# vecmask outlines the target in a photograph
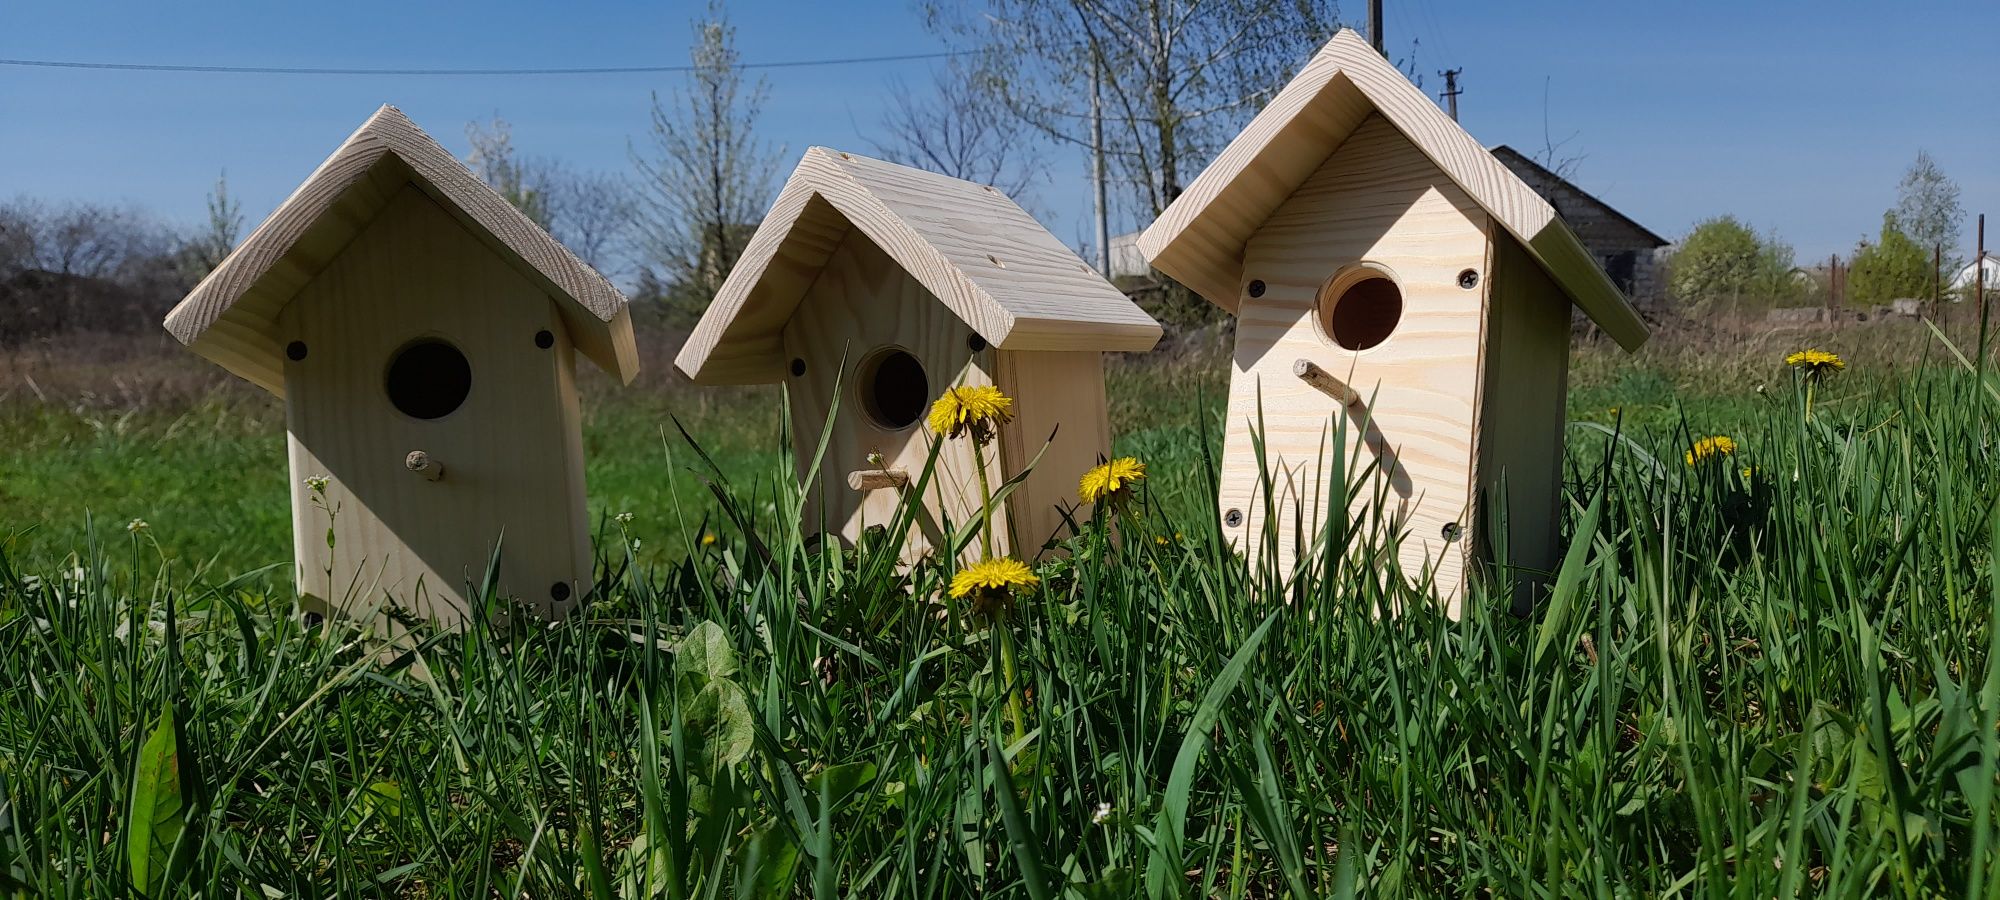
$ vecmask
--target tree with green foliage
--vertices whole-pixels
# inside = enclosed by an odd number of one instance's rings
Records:
[[[1669,286],[1674,299],[1692,312],[1706,313],[1749,306],[1775,306],[1797,301],[1804,291],[1795,273],[1793,249],[1774,234],[1764,238],[1734,216],[1724,215],[1699,222],[1669,260]]]
[[[1960,267],[1956,244],[1964,214],[1960,201],[1960,188],[1926,151],[1920,150],[1898,186],[1898,204],[1894,212],[1901,231],[1928,255],[1935,250],[1941,251],[1946,272]]]
[[[1849,297],[1857,303],[1880,304],[1903,298],[1923,298],[1929,296],[1933,277],[1933,261],[1931,251],[1906,233],[1896,211],[1885,212],[1879,239],[1873,243],[1863,240],[1852,257],[1848,282]]]

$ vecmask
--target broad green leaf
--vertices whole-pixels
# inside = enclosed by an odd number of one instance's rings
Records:
[[[172,856],[185,827],[186,804],[180,777],[180,751],[172,706],[168,704],[140,751],[136,763],[127,818],[128,828],[127,852],[133,889],[146,896],[163,896]]]

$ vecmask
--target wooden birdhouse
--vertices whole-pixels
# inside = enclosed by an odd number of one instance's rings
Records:
[[[803,482],[813,470],[818,442],[831,417],[832,427],[817,482],[807,484],[806,529],[854,541],[869,526],[888,525],[903,493],[916,490],[934,438],[924,426],[929,403],[949,386],[995,385],[1014,400],[1015,420],[1000,432],[1000,453],[984,453],[992,486],[1021,471],[1055,434],[1031,475],[995,514],[1003,551],[1032,557],[1061,524],[1057,503],[1075,500],[1076,478],[1110,449],[1101,353],[1151,349],[1161,327],[995,188],[816,146],[807,151],[677,358],[677,367],[700,384],[786,383],[789,387],[796,467]],[[971,444],[946,440],[922,500],[930,520],[910,540],[916,553],[937,543],[936,524],[976,522],[981,503]]]
[[[1503,546],[1510,563],[1529,571],[1554,565],[1572,303],[1626,349],[1638,348],[1649,335],[1637,313],[1545,201],[1477,143],[1355,32],[1343,30],[1326,45],[1139,239],[1153,265],[1238,318],[1219,499],[1224,531],[1254,559],[1277,552],[1283,571],[1337,511],[1320,510],[1330,493],[1318,480],[1335,452],[1363,467],[1379,462],[1387,514],[1404,532],[1400,562],[1413,580],[1431,571],[1437,595],[1455,615],[1467,558]],[[1264,484],[1278,501],[1273,544],[1265,532]],[[1336,416],[1346,419],[1347,446],[1328,446]],[[1505,509],[1506,534],[1490,528]],[[1254,437],[1261,423],[1265,469]],[[1366,484],[1356,504],[1374,501]]]
[[[624,383],[638,371],[631,320],[620,292],[477,178],[398,110],[386,105],[367,121],[165,318],[166,328],[191,350],[282,398],[287,422],[298,586],[306,597],[342,609],[391,606],[449,625],[467,615],[467,584],[479,585],[499,544],[499,591],[548,615],[566,612],[592,584],[574,357],[580,353]]]

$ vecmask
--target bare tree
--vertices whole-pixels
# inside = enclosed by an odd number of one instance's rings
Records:
[[[181,250],[181,265],[190,279],[197,280],[212,272],[234,248],[241,234],[243,219],[239,203],[229,195],[225,171],[219,177],[207,200],[208,219],[203,228],[184,241]]]
[[[467,123],[466,135],[471,148],[466,164],[479,178],[493,188],[529,218],[546,229],[550,224],[545,185],[549,175],[545,161],[524,159],[516,153],[511,141],[511,125],[495,113],[489,124]]]
[[[519,154],[511,141],[511,125],[496,114],[488,124],[470,123],[466,128],[471,150],[466,163],[474,173],[589,265],[609,274],[619,268],[626,257],[634,209],[631,187],[624,178],[609,173],[578,171],[552,158]]]
[[[663,271],[669,304],[684,315],[697,311],[711,299],[735,263],[770,198],[777,170],[774,156],[757,138],[753,130],[768,89],[762,80],[745,84],[731,26],[720,0],[711,0],[704,18],[695,22],[690,85],[676,92],[673,105],[663,104],[657,93],[652,96],[650,140],[645,152],[633,147],[632,155],[639,177],[637,229],[640,261]]]
[[[629,258],[629,246],[635,211],[633,187],[628,179],[617,174],[601,172],[581,172],[559,167],[552,171],[550,180],[543,191],[550,228],[555,237],[586,263],[608,274],[615,274]]]
[[[1030,134],[1024,134],[1000,97],[984,81],[963,67],[952,65],[934,71],[932,92],[924,97],[897,78],[889,82],[891,104],[880,120],[881,130],[888,140],[870,142],[875,153],[887,160],[994,187],[1025,205],[1028,195],[1042,168]]]
[[[1335,6],[1321,0],[995,0],[966,7],[935,0],[926,8],[928,24],[972,52],[980,75],[1017,118],[1059,142],[1090,146],[1090,82],[1101,78],[1107,159],[1141,215],[1154,217],[1181,192],[1185,182],[1276,92],[1336,27]]]

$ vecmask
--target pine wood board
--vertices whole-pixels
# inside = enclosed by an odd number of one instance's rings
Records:
[[[1247,246],[1260,227],[1372,111],[1387,119],[1503,231],[1513,236],[1569,297],[1623,347],[1637,349],[1649,334],[1639,315],[1546,202],[1452,120],[1357,33],[1345,29],[1336,34],[1140,237],[1139,247],[1155,267],[1227,310],[1238,310]]]
[[[1400,559],[1407,574],[1434,567],[1437,596],[1453,611],[1458,603],[1467,547],[1474,537],[1472,463],[1485,288],[1466,290],[1457,284],[1461,270],[1485,272],[1490,225],[1485,212],[1382,117],[1369,117],[1267,220],[1247,245],[1244,278],[1264,281],[1262,297],[1245,297],[1240,308],[1221,482],[1221,508],[1241,510],[1244,524],[1223,529],[1254,561],[1274,552],[1283,571],[1294,561],[1291,505],[1303,502],[1308,542],[1328,520],[1321,474],[1332,470],[1330,453],[1339,452],[1357,468],[1381,458],[1393,509],[1385,510],[1407,530]],[[1321,287],[1341,269],[1367,261],[1391,272],[1401,288],[1405,312],[1395,330],[1382,344],[1358,353],[1322,337],[1314,307]],[[1271,477],[1281,492],[1277,546],[1262,545],[1263,505],[1253,438],[1260,421]],[[1298,359],[1307,359],[1348,384],[1363,398],[1361,410],[1348,407],[1293,375]],[[1332,447],[1335,415],[1347,419],[1347,446]],[[1457,542],[1443,540],[1446,523],[1462,527]],[[1355,509],[1368,504],[1374,485],[1363,485]]]
[[[1570,345],[1569,306],[1560,289],[1512,238],[1501,234],[1495,243],[1482,380],[1477,462],[1483,528],[1489,550],[1501,539],[1494,525],[1498,513],[1504,509],[1507,525],[1506,562],[1527,577],[1515,579],[1525,588],[1554,569],[1559,555],[1559,527],[1566,412],[1567,372]]]
[[[1064,509],[1074,510],[1072,515],[1088,518],[1089,509],[1077,509],[1079,479],[1111,451],[1102,353],[1082,351],[1004,351],[998,354],[997,380],[1003,392],[1015,399],[1017,416],[1002,435],[1005,469],[1010,476],[1023,470],[1041,454],[1036,466],[1008,500],[1017,547],[1023,558],[1032,559],[1049,539],[1065,534]]]
[[[824,264],[843,224],[862,233],[959,318],[999,350],[1147,350],[1158,341],[1161,327],[996,188],[822,147],[809,147],[739,262],[676,358],[676,366],[698,383],[757,383],[782,379],[783,371],[770,357],[773,334],[783,329],[803,297],[815,264]]]
[[[518,273],[426,193],[408,185],[284,307],[273,327],[281,347],[294,340],[306,343],[306,358],[284,363],[298,583],[302,593],[334,606],[371,605],[385,596],[420,615],[448,625],[462,620],[467,607],[464,585],[480,581],[495,542],[502,544],[500,588],[543,614],[561,614],[592,585],[579,416],[573,383],[574,353],[564,320],[543,288]],[[383,385],[392,354],[419,337],[442,338],[460,349],[471,365],[472,387],[462,406],[442,418],[420,421],[394,408]],[[315,505],[305,478],[327,475],[335,546],[327,547],[328,515]],[[445,468],[435,483],[405,468],[405,456],[420,449]],[[556,603],[549,592],[557,581],[569,585],[569,600]],[[556,337],[548,350],[535,345],[542,329]]]
[[[928,461],[932,439],[921,414],[908,428],[883,429],[864,412],[862,367],[876,350],[897,347],[917,358],[927,377],[924,408],[948,386],[993,384],[994,349],[972,351],[967,340],[975,333],[858,228],[835,248],[784,328],[782,340],[787,363],[794,357],[805,361],[805,374],[788,378],[796,470],[809,495],[803,525],[805,532],[836,534],[851,545],[869,525],[889,525],[901,500],[895,490],[854,491],[845,481],[849,472],[877,467],[907,472],[914,488]],[[935,522],[960,524],[977,520],[982,502],[969,440],[946,441],[923,499]],[[835,423],[816,480],[805,482],[830,410]],[[910,536],[907,553],[913,558],[933,549],[940,538],[936,532],[921,528]],[[1000,454],[989,449],[985,457],[990,484],[996,489],[1002,482]],[[1001,511],[996,511],[1000,553],[1008,547]],[[867,458],[878,452],[883,460],[879,466]]]
[[[625,384],[637,375],[638,359],[626,300],[613,285],[482,182],[396,108],[384,105],[342,144],[290,196],[165,318],[165,328],[190,349],[282,397],[284,361],[275,321],[288,303],[407,185],[416,185],[506,264],[555,301],[577,349]]]

